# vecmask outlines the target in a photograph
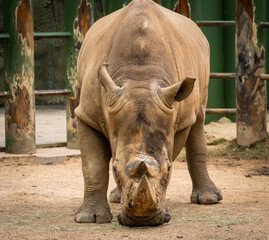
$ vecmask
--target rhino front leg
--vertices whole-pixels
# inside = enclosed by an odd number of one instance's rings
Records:
[[[201,110],[197,118],[196,122],[191,128],[186,144],[186,151],[187,157],[188,167],[191,177],[193,185],[193,188],[191,196],[191,202],[193,203],[208,204],[215,203],[221,200],[222,198],[221,192],[210,179],[207,168],[207,161],[208,157],[204,126],[204,112],[205,111]]]
[[[107,200],[107,193],[109,173],[109,161],[111,157],[111,152],[109,142],[104,136],[103,134],[99,132],[82,122],[83,121],[78,120],[78,128],[80,140],[80,144],[82,160],[82,168],[84,180],[84,199],[82,205],[78,209],[75,215],[75,221],[81,223],[106,223],[111,222],[112,216]]]

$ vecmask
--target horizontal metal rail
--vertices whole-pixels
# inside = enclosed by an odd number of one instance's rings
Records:
[[[210,73],[210,78],[213,79],[234,79],[236,78],[236,74],[234,73]]]
[[[35,91],[35,95],[36,97],[45,96],[55,96],[64,95],[68,95],[72,93],[72,91],[67,89],[56,89],[52,90],[37,90]],[[5,98],[10,96],[10,93],[7,91],[0,91],[0,98]]]
[[[260,22],[260,27],[263,28],[269,28],[269,22]]]
[[[37,97],[44,96],[55,96],[64,95],[68,95],[72,93],[73,92],[67,89],[55,89],[53,90],[36,90],[35,92],[35,96],[39,96]]]
[[[196,24],[200,27],[231,27],[235,26],[235,21],[196,21]]]
[[[0,35],[0,39],[10,39],[10,35],[6,33],[1,33]]]
[[[205,110],[206,114],[213,115],[232,115],[236,114],[236,109],[221,109],[213,108],[209,108]]]
[[[68,38],[72,36],[73,35],[69,32],[35,32],[34,34],[34,38],[35,40],[40,39],[57,38]]]
[[[260,78],[263,80],[267,80],[268,82],[269,78],[269,74],[261,74]]]
[[[10,96],[10,93],[7,91],[0,91],[0,98],[5,98]]]
[[[227,21],[224,20],[220,21],[196,21],[196,24],[200,27],[231,27],[235,26],[235,21],[231,20],[232,21]],[[269,28],[269,22],[260,22],[259,27],[262,28]]]
[[[57,38],[68,38],[72,36],[73,35],[69,32],[35,32],[34,35],[34,39],[40,39]],[[0,40],[3,39],[10,39],[10,35],[7,33],[0,33]]]
[[[236,74],[234,73],[210,73],[210,79],[234,79],[236,78]],[[269,80],[269,74],[261,74],[260,77],[260,79],[265,80]]]

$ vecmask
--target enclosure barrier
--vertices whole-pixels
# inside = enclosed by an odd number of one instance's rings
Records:
[[[249,145],[258,141],[265,139],[267,135],[267,123],[266,84],[265,80],[269,80],[269,74],[264,74],[264,66],[265,52],[263,47],[258,48],[257,41],[258,43],[256,27],[257,26],[254,20],[254,5],[253,0],[236,0],[236,21],[197,21],[198,26],[203,27],[225,27],[236,26],[236,73],[211,73],[210,78],[221,79],[236,79],[236,109],[206,109],[207,114],[236,114],[237,134],[237,141],[239,145]],[[191,15],[190,10],[190,6],[187,0],[180,0],[176,9],[177,12],[189,17]],[[269,28],[269,22],[261,22],[257,27],[264,28]]]
[[[67,95],[67,146],[70,148],[78,148],[77,125],[74,110],[78,104],[79,96],[79,92],[76,80],[76,65],[78,53],[84,37],[87,31],[92,24],[93,0],[81,0],[65,1],[65,20],[66,32],[50,32],[34,33],[33,28],[33,13],[31,0],[11,0],[9,1],[4,1],[4,34],[0,34],[0,40],[5,40],[5,56],[4,61],[6,73],[5,78],[7,87],[6,91],[0,93],[0,98],[6,98],[5,103],[6,146],[5,151],[9,153],[24,153],[35,152],[36,147],[35,138],[35,96],[50,96]],[[38,90],[34,91],[34,40],[45,38],[66,38],[66,89],[42,90]]]
[[[227,109],[223,108],[221,109],[217,109],[207,108],[206,110],[206,114],[219,115],[235,115],[236,113],[236,109]],[[232,79],[232,80],[236,78],[236,73],[210,73],[210,79]],[[261,74],[260,77],[261,80],[269,80],[269,74]]]
[[[0,40],[6,41],[5,53],[6,82],[8,87],[7,91],[0,92],[0,98],[6,98],[5,108],[6,112],[6,152],[13,153],[19,153],[34,152],[36,147],[35,142],[35,122],[34,118],[35,108],[34,96],[50,96],[67,95],[67,147],[72,148],[78,148],[77,125],[74,110],[79,101],[79,90],[76,79],[76,64],[78,53],[84,37],[92,22],[93,1],[86,0],[65,1],[65,18],[66,32],[33,33],[33,17],[31,0],[12,0],[4,2],[4,33],[0,35]],[[240,145],[248,145],[264,138],[267,134],[266,125],[266,88],[265,80],[269,80],[269,74],[264,74],[264,48],[259,49],[252,40],[257,38],[255,29],[253,0],[236,0],[236,21],[197,21],[197,25],[201,27],[236,27],[236,73],[210,73],[210,79],[236,79],[236,86],[237,100],[236,109],[207,109],[205,113],[221,115],[237,114],[237,140]],[[34,40],[44,38],[66,38],[66,89],[42,90],[34,90]],[[187,0],[179,0],[174,10],[190,18],[190,6]],[[269,28],[269,22],[260,22],[259,28]],[[247,63],[248,69],[243,68]],[[14,49],[21,49],[20,52]]]

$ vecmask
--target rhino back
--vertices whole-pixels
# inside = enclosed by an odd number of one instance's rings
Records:
[[[193,114],[196,115],[200,105],[206,97],[209,73],[209,47],[206,39],[196,24],[187,18],[166,9],[150,0],[134,0],[128,6],[105,17],[94,24],[87,34],[80,53],[78,61],[78,78],[81,89],[82,87],[80,104],[76,111],[77,116],[98,130],[102,131],[107,135],[106,127],[104,122],[101,104],[101,87],[98,81],[97,73],[100,66],[104,61],[108,62],[108,70],[114,81],[120,85],[120,78],[136,78],[136,80],[145,81],[153,77],[158,77],[163,79],[163,86],[171,85],[187,77],[195,77],[197,80],[192,94],[182,103],[177,103],[178,109],[182,109],[186,107],[193,110]],[[185,118],[186,112],[180,112],[181,118]]]

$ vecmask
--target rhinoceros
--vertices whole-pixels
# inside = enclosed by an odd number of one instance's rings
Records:
[[[77,67],[79,85],[81,92],[79,105],[75,111],[78,121],[78,127],[82,160],[82,168],[84,179],[84,201],[75,214],[75,222],[108,223],[113,219],[108,203],[107,196],[110,160],[114,177],[120,194],[121,212],[118,216],[119,223],[126,226],[159,225],[169,221],[170,217],[165,201],[166,191],[172,174],[172,163],[185,145],[186,147],[187,163],[193,186],[190,199],[192,203],[206,204],[215,203],[222,199],[221,191],[217,188],[208,175],[207,166],[207,147],[205,137],[204,125],[210,67],[209,62],[210,51],[208,42],[200,29],[192,20],[171,11],[150,0],[135,0],[120,10],[104,17],[95,23],[87,33],[79,54]]]

